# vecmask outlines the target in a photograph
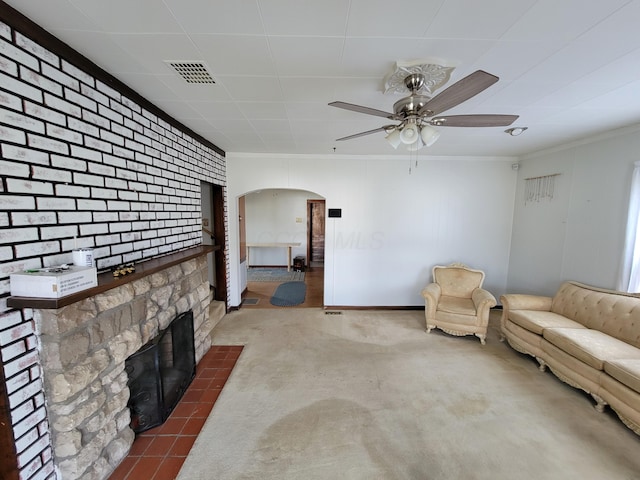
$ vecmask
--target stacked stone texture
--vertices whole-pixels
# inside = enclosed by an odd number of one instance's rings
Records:
[[[56,310],[35,310],[36,330],[41,339],[42,361],[48,366],[43,379],[48,406],[54,455],[62,478],[70,480],[80,478],[104,479],[126,455],[134,439],[133,431],[129,428],[130,414],[127,404],[129,397],[125,360],[162,331],[181,313],[192,310],[197,362],[211,346],[210,335],[212,328],[209,316],[209,290],[207,261],[203,256]]]
[[[81,441],[76,430],[59,430],[60,412],[47,411],[47,404],[57,405],[57,398],[45,398],[32,310],[11,310],[5,303],[10,291],[9,274],[25,270],[71,262],[71,250],[77,247],[93,247],[99,270],[123,263],[136,262],[184,249],[201,242],[200,181],[225,186],[226,178],[224,155],[174,125],[116,89],[107,77],[97,78],[8,25],[0,22],[0,279],[0,349],[21,480],[39,480],[59,477],[54,466],[51,436],[66,438],[64,450],[56,453],[66,458]],[[105,308],[97,301],[79,311],[81,319],[92,324],[92,330],[65,339],[61,353],[47,352],[54,360],[72,368],[50,384],[52,395],[70,396],[82,404],[73,387],[64,387],[67,377],[87,382],[96,368],[123,355],[137,340],[122,336],[114,350],[102,349],[90,363],[77,363],[78,352],[104,343],[112,334],[116,325],[126,325],[137,311],[112,313],[114,317],[94,323],[92,314]],[[111,413],[82,425],[82,437],[96,438],[118,430],[127,418]],[[114,375],[109,393],[92,380],[89,389],[102,392],[91,401],[98,402],[102,395],[115,405],[124,401],[123,378]],[[113,444],[111,457],[89,467],[96,471],[111,464],[124,447]],[[152,321],[141,333],[143,337],[155,328]],[[119,294],[130,297],[139,293],[127,289]],[[83,447],[89,452],[99,448],[88,442]],[[159,310],[161,292],[157,292],[159,304],[144,307]],[[131,308],[143,309],[136,298]],[[184,298],[179,306],[193,301]],[[57,419],[52,425],[49,415]]]

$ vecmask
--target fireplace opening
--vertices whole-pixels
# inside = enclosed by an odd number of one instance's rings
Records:
[[[128,384],[130,391],[129,407],[131,412],[131,427],[137,434],[164,423],[179,401],[195,376],[195,357],[193,315],[191,310],[176,317],[169,326],[128,358],[125,362],[125,369],[128,374]]]

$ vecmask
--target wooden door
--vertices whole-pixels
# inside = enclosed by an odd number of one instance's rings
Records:
[[[240,263],[246,262],[246,234],[245,211],[245,196],[241,196],[238,201],[238,211],[239,233],[239,249]]]
[[[325,231],[325,200],[307,200],[308,210],[308,241],[307,256],[309,266],[312,262],[319,263],[324,263]]]
[[[227,298],[226,261],[226,246],[225,215],[225,196],[224,187],[217,185],[212,185],[212,190],[211,194],[213,217],[213,227],[214,245],[218,245],[220,249],[216,251],[214,255],[216,288],[215,289],[215,300],[221,301],[225,302],[226,309],[228,309]]]

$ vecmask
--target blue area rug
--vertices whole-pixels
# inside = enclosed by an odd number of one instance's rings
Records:
[[[294,306],[303,303],[306,295],[306,286],[305,282],[295,281],[280,284],[277,288],[270,300],[270,303],[275,306]]]

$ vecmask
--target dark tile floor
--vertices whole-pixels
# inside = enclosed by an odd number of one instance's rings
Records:
[[[201,360],[196,369],[196,376],[177,406],[164,424],[141,433],[136,438],[128,455],[110,477],[110,480],[174,480],[213,407],[243,348],[242,346],[220,346],[214,345]]]

